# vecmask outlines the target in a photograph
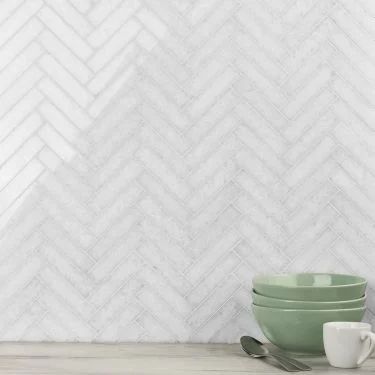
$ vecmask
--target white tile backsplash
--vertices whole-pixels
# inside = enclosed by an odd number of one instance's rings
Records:
[[[0,1],[0,311],[0,340],[55,341],[151,341],[234,342],[244,333],[259,334],[251,312],[251,277],[258,272],[305,271],[328,271],[358,273],[369,278],[367,319],[372,320],[374,311],[375,223],[375,138],[374,134],[375,42],[375,3],[364,1],[215,0],[189,1],[158,0],[28,1]]]

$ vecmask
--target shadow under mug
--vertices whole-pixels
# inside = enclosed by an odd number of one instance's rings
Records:
[[[342,368],[353,368],[360,367],[366,359],[370,357],[375,348],[375,334],[371,332],[371,325],[366,323],[358,322],[328,322],[323,325],[323,338],[326,355],[329,362],[332,366]]]

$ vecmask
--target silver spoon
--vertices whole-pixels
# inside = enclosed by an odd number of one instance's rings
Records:
[[[269,357],[275,359],[286,371],[293,372],[297,372],[301,371],[301,370],[292,364],[282,358],[279,358],[272,355],[273,354],[265,353],[257,354],[253,353],[252,348],[252,343],[249,345],[247,341],[247,337],[241,337],[241,344],[242,348],[246,353],[252,357],[256,358],[260,358]]]
[[[312,368],[299,361],[289,357],[283,355],[278,353],[271,352],[260,342],[254,338],[247,336],[242,336],[241,339],[241,344],[244,351],[250,355],[257,358],[264,357],[271,357],[279,361],[279,362],[284,368],[286,367],[282,364],[285,363],[296,368],[292,371],[299,371],[297,370],[308,371]],[[286,370],[290,371],[289,369]]]
[[[273,355],[277,356],[282,357],[288,361],[292,364],[304,371],[308,371],[312,370],[311,367],[310,367],[302,362],[288,356],[282,353],[271,351],[265,346],[263,346],[263,343],[256,339],[248,336],[248,338],[252,340],[257,344],[265,351]]]

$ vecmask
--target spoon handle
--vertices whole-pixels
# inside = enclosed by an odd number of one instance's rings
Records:
[[[274,357],[279,358],[277,359],[282,358],[295,366],[301,370],[306,371],[308,371],[313,370],[309,366],[297,360],[283,355],[272,353],[271,353]]]
[[[276,355],[276,356],[272,354],[269,354],[266,356],[274,358],[284,369],[290,372],[297,372],[301,371],[298,367],[294,365],[282,357]]]

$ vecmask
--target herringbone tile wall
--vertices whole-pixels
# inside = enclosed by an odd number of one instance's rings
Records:
[[[69,0],[2,0],[0,4],[0,340],[111,341],[154,341],[233,342],[243,333],[258,334],[250,308],[251,277],[265,271],[313,270],[358,273],[370,278],[368,321],[374,314],[375,233],[375,2],[371,0]]]

